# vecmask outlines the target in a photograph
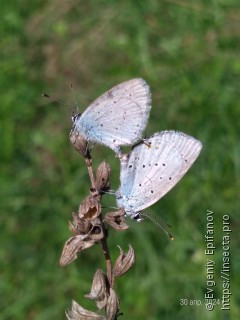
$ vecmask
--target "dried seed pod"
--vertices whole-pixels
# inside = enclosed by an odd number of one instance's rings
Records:
[[[70,222],[69,220],[69,228],[70,230],[74,235],[85,234],[89,233],[92,227],[91,221],[88,219],[81,219],[77,214],[73,212],[72,214],[73,216],[73,222]]]
[[[72,301],[72,309],[67,311],[66,312],[66,316],[68,320],[106,320],[106,318],[91,311],[87,310],[82,307],[77,303],[74,301]]]
[[[115,277],[119,277],[126,273],[133,265],[135,262],[135,253],[131,245],[129,245],[129,250],[126,255],[125,253],[124,253],[120,246],[118,246],[120,250],[120,254],[115,263],[113,269],[113,276]]]
[[[88,142],[84,137],[80,135],[78,131],[74,130],[70,133],[70,141],[73,146],[82,156],[86,158],[90,156],[89,150],[88,147]]]
[[[110,293],[109,297],[107,301],[106,310],[107,319],[110,320],[115,320],[117,316],[119,309],[119,300],[115,292],[111,287],[110,289]]]
[[[99,199],[90,195],[85,199],[82,202],[79,207],[79,209],[78,213],[80,218],[89,219],[93,219],[98,217],[101,212],[101,207]]]
[[[90,220],[91,228],[88,234],[89,241],[90,240],[94,240],[96,242],[100,240],[104,237],[104,233],[101,222],[99,218],[95,218],[97,219]]]
[[[107,301],[108,297],[108,288],[109,286],[107,278],[104,272],[100,269],[98,269],[95,273],[92,284],[91,291],[90,293],[85,295],[86,298],[92,299],[96,300],[96,303],[99,310],[106,306]]]
[[[94,245],[96,241],[92,240],[87,240],[88,235],[78,235],[73,237],[72,237],[66,241],[65,245],[64,246],[60,260],[60,266],[63,267],[70,263],[77,258],[77,253],[86,249]]]
[[[98,167],[96,171],[96,188],[99,192],[100,194],[109,190],[110,185],[110,181],[109,181],[111,174],[111,169],[109,165],[106,161],[103,161]]]
[[[124,222],[125,216],[125,211],[122,209],[117,210],[119,211],[112,212],[105,214],[104,219],[104,221],[108,223],[111,227],[118,231],[123,231],[129,228],[129,226]]]

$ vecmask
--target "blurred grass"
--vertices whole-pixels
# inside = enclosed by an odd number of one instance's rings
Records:
[[[140,224],[131,223],[131,229],[124,233],[110,233],[112,255],[115,259],[118,254],[117,243],[126,250],[129,243],[136,249],[137,261],[133,270],[116,283],[125,319],[238,319],[240,314],[239,275],[240,266],[239,251],[239,232],[240,146],[239,142],[240,116],[239,92],[240,80],[240,5],[238,0],[182,1],[134,1],[94,0],[87,2],[75,0],[65,1],[29,1],[3,2],[1,6],[0,39],[0,76],[1,100],[0,135],[1,139],[0,238],[0,298],[1,319],[65,319],[64,312],[73,299],[88,308],[94,309],[94,304],[85,300],[82,295],[89,291],[93,273],[98,268],[104,268],[104,261],[98,246],[82,253],[77,261],[62,270],[58,265],[63,244],[70,235],[67,224],[72,212],[87,193],[88,177],[84,162],[70,146],[68,137],[71,126],[70,111],[60,105],[51,105],[40,96],[42,92],[54,93],[68,103],[72,103],[73,98],[68,87],[71,82],[78,96],[82,110],[95,98],[113,85],[134,77],[143,77],[151,86],[153,106],[146,134],[166,129],[174,129],[186,132],[202,141],[204,147],[200,158],[179,185],[148,211],[159,215],[171,225],[175,240],[170,242],[152,223],[146,221]],[[231,310],[223,313],[218,306],[213,312],[206,312],[204,306],[180,306],[180,299],[200,299],[203,303],[206,289],[205,247],[206,217],[207,209],[214,211],[216,251],[214,257],[216,264],[216,298],[221,298],[222,216],[229,213],[231,220]],[[106,159],[112,166],[112,189],[118,188],[119,164],[112,151],[98,145],[93,151],[94,166]],[[114,198],[104,200],[105,205],[114,204]]]

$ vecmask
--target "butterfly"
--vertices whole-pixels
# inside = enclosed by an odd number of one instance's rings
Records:
[[[106,92],[90,104],[90,105],[83,113],[79,113],[73,116],[73,127],[72,131],[76,131],[87,140],[105,145],[112,149],[119,156],[122,154],[121,147],[132,145],[139,141],[145,128],[146,127],[151,107],[151,96],[149,87],[145,81],[139,77],[122,83],[114,87]]]
[[[155,203],[174,187],[190,168],[199,155],[202,147],[201,142],[190,136],[180,132],[172,131],[162,131],[153,135],[149,138],[135,146],[133,148],[129,155],[123,155],[120,159],[120,186],[116,193],[117,206],[124,209],[126,215],[137,220],[141,220],[140,212]]]

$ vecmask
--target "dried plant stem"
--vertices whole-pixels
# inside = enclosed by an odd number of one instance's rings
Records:
[[[101,241],[101,244],[106,261],[107,273],[107,277],[110,285],[112,288],[112,264],[109,250],[107,242],[106,233],[104,237]]]
[[[104,231],[104,237],[101,241],[101,244],[105,258],[106,262],[107,274],[107,276],[110,286],[112,285],[112,264],[109,250],[107,242],[107,233],[104,225],[102,221],[102,217],[100,214],[100,218],[102,225],[102,227]],[[96,188],[96,184],[95,180],[94,175],[92,164],[92,158],[90,154],[89,153],[85,159],[85,161],[87,166],[92,188],[94,191]]]
[[[91,187],[95,190],[96,186],[94,175],[92,165],[92,159],[90,155],[90,153],[85,159],[86,164],[88,169],[88,171],[91,183]]]

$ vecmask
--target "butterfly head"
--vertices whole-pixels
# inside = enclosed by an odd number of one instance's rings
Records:
[[[72,116],[71,117],[73,124],[77,124],[76,123],[80,118],[82,114],[80,113],[76,113],[72,112]]]
[[[132,214],[132,219],[137,220],[135,221],[140,222],[144,220],[144,218],[141,214],[141,212],[136,212],[132,213],[133,215]]]

